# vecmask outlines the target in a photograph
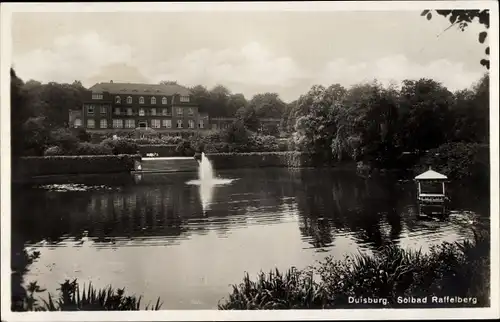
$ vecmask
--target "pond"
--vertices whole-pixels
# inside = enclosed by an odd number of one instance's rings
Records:
[[[36,280],[40,286],[55,294],[60,282],[75,278],[84,283],[91,281],[96,286],[124,287],[128,294],[143,295],[146,302],[153,301],[159,296],[163,302],[162,309],[215,309],[219,301],[231,291],[231,284],[239,283],[246,271],[253,277],[259,272],[277,268],[285,270],[291,267],[304,268],[329,255],[339,259],[350,253],[375,251],[381,246],[395,242],[403,247],[428,249],[433,244],[456,241],[472,236],[471,227],[489,222],[489,198],[486,194],[451,186],[451,215],[448,219],[424,221],[417,218],[416,189],[413,182],[401,182],[386,178],[364,179],[351,172],[332,169],[307,169],[297,170],[269,169],[218,171],[217,175],[225,179],[220,185],[207,186],[192,184],[198,177],[197,173],[153,174],[138,176],[108,176],[82,184],[59,185],[17,188],[12,191],[12,223],[13,249],[40,250],[40,259],[31,265],[25,277],[25,283]]]

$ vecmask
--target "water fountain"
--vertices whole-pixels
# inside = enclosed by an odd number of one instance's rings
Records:
[[[214,178],[213,169],[212,165],[210,161],[206,156],[204,153],[202,153],[198,171],[199,179],[201,183],[212,182]]]
[[[201,155],[201,160],[199,161],[198,176],[198,180],[192,180],[187,182],[187,184],[199,186],[199,190],[202,207],[204,211],[209,209],[211,202],[212,204],[213,192],[215,186],[231,184],[235,179],[225,179],[216,177],[211,162],[203,152]]]

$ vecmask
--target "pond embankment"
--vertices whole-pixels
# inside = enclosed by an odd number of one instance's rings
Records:
[[[291,152],[262,152],[240,153],[212,153],[206,154],[207,158],[211,161],[215,170],[242,168],[284,167],[291,168],[325,167],[324,163],[318,162],[310,154],[290,151]],[[356,165],[353,161],[346,163],[339,163],[332,165],[336,167],[347,167],[356,170]]]
[[[42,181],[50,181],[58,176],[83,175],[95,175],[129,173],[135,172],[150,173],[195,172],[198,168],[198,162],[192,157],[143,158],[139,155],[96,155],[92,156],[55,156],[33,157],[23,157],[16,160],[16,165],[13,169],[13,183],[26,183]],[[219,170],[243,168],[268,168],[272,167],[281,168],[299,168],[320,167],[325,166],[316,160],[309,154],[297,152],[254,152],[250,153],[211,153],[206,156],[211,161],[215,171]],[[356,169],[356,164],[352,162],[334,164],[335,167],[349,168]],[[140,163],[140,170],[136,167]]]
[[[140,155],[95,155],[91,156],[54,156],[32,157],[23,157],[13,160],[12,173],[12,181],[15,183],[27,183],[36,181],[41,178],[46,178],[50,180],[50,178],[65,175],[107,174],[128,173],[134,170],[135,165],[135,161],[140,161]]]

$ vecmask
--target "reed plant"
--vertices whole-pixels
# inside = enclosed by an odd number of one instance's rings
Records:
[[[295,309],[354,308],[349,302],[349,297],[382,298],[388,299],[387,304],[369,304],[372,308],[378,305],[382,307],[400,307],[405,305],[397,301],[398,297],[441,297],[448,296],[473,297],[477,298],[477,306],[489,306],[489,233],[474,233],[474,239],[453,243],[445,243],[432,247],[429,252],[406,250],[394,245],[383,247],[372,255],[362,253],[339,260],[329,257],[315,265],[303,270],[291,269],[284,274],[276,270],[268,274],[260,273],[254,282],[246,273],[240,285],[233,285],[232,293],[217,306],[222,310],[233,309],[241,310],[252,309]]]
[[[90,282],[88,286],[80,287],[76,279],[72,281],[67,280],[60,284],[59,293],[59,297],[55,298],[49,293],[47,299],[41,299],[41,301],[35,297],[35,293],[42,293],[46,291],[38,286],[36,282],[31,282],[27,288],[28,295],[26,299],[26,311],[111,311],[160,310],[162,304],[159,297],[154,305],[147,305],[141,308],[141,303],[142,297],[130,296],[125,294],[124,288],[114,290],[111,286],[101,289],[95,288]]]

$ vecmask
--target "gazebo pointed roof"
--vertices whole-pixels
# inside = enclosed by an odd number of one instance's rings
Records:
[[[433,170],[429,167],[429,170],[415,177],[416,180],[444,180],[448,179],[447,176],[437,172]]]

